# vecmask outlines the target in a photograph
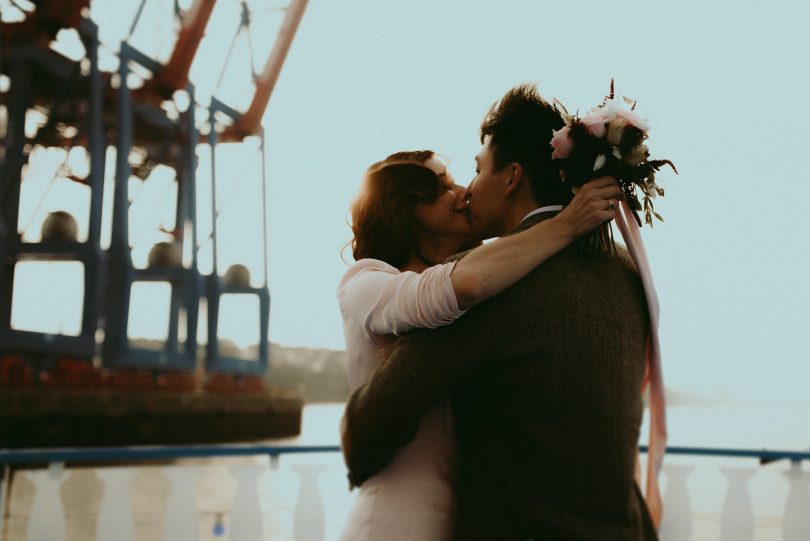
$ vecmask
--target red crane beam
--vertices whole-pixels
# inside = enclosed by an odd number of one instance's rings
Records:
[[[160,70],[149,85],[154,92],[164,99],[169,99],[176,90],[185,88],[188,82],[190,69],[200,43],[204,36],[206,27],[213,11],[216,0],[195,0],[183,21],[182,27],[170,59]]]
[[[261,127],[262,118],[296,32],[306,7],[308,0],[291,0],[275,42],[262,73],[256,80],[256,90],[249,108],[237,121],[222,134],[223,140],[240,140],[244,137],[257,134]]]

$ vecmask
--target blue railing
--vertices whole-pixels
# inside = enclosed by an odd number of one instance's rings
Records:
[[[318,453],[331,453],[340,451],[339,446],[333,445],[310,446],[294,445],[250,445],[205,445],[116,447],[20,449],[14,450],[0,449],[0,465],[6,465],[26,463],[80,462],[119,462],[180,459],[185,458],[207,458],[235,456],[258,456],[263,455],[275,457],[285,454]]]
[[[245,444],[243,445],[197,445],[66,448],[0,449],[0,465],[60,462],[118,462],[238,456],[258,456],[262,455],[277,457],[286,454],[331,453],[341,452],[338,445],[285,445]],[[667,448],[667,455],[683,455],[757,459],[763,464],[780,460],[788,460],[795,463],[810,461],[810,452],[781,450],[690,447],[671,446]],[[647,446],[641,445],[640,452],[647,453]]]
[[[349,493],[338,445],[306,445],[290,443],[31,449],[0,449],[0,465],[4,474],[0,481],[0,541],[68,539],[77,498],[64,495],[78,487],[101,486],[102,500],[95,513],[95,539],[134,539],[139,528],[163,521],[163,538],[171,541],[196,540],[201,529],[232,539],[267,539],[330,541],[336,539],[357,492]],[[665,514],[660,534],[663,541],[691,541],[702,539],[737,541],[768,539],[794,541],[810,539],[810,471],[801,465],[810,461],[810,451],[692,447],[668,447],[663,476]],[[148,485],[150,497],[162,486],[166,492],[158,514],[145,515],[131,495],[133,488]],[[231,490],[231,499],[215,508],[198,503],[210,497],[212,485],[216,501],[218,492]],[[15,504],[13,486],[17,475],[24,489]],[[247,460],[211,461],[183,459],[243,457]],[[779,461],[789,461],[788,465],[762,466]],[[760,467],[745,463],[746,459],[759,461]]]
[[[667,455],[681,455],[704,456],[735,458],[754,458],[759,459],[762,464],[785,459],[789,460],[794,463],[799,463],[805,460],[810,461],[810,452],[775,450],[764,449],[760,450],[720,448],[686,447],[669,446],[666,452]],[[647,453],[647,446],[641,445],[640,449],[642,453]]]

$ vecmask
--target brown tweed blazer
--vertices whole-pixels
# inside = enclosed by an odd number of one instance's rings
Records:
[[[381,470],[401,447],[413,438],[423,414],[449,395],[455,419],[458,454],[456,539],[498,541],[657,540],[644,503],[633,480],[642,410],[640,390],[644,369],[648,317],[642,285],[631,259],[622,247],[614,258],[590,258],[569,247],[536,269],[513,287],[472,309],[453,324],[436,330],[411,332],[398,340],[389,358],[377,368],[368,384],[351,394],[345,416],[344,451],[352,482],[358,485]],[[529,218],[514,231],[520,231],[552,216],[545,214]]]

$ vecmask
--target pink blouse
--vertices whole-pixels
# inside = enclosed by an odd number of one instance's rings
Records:
[[[452,489],[455,453],[448,407],[446,403],[431,410],[421,422],[417,436],[397,454],[393,461],[381,472],[363,484],[341,537],[341,541],[444,541],[450,539],[452,532],[454,502]],[[379,260],[363,259],[354,264],[342,278],[337,291],[344,329],[350,386],[353,390],[366,383],[396,337],[415,328],[434,328],[451,323],[465,312],[459,307],[450,278],[455,262],[434,266],[421,273],[403,272]]]

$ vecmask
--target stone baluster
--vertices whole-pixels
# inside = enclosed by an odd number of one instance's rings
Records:
[[[5,519],[7,506],[6,503],[8,498],[7,494],[10,488],[9,486],[11,478],[11,469],[9,465],[3,464],[0,473],[0,535],[4,534],[5,530]]]
[[[170,481],[158,467],[136,465],[132,468],[136,471],[134,478],[129,482],[128,487],[134,524],[134,538],[139,540],[146,539],[159,539],[164,530],[166,509],[168,504],[170,489]]]
[[[327,467],[323,464],[296,464],[293,469],[300,479],[300,486],[294,514],[294,541],[323,541],[325,532],[324,508],[319,488],[318,477]]]
[[[28,478],[36,486],[27,526],[27,541],[66,541],[66,536],[64,510],[60,496],[60,485],[65,477],[63,463],[51,463],[47,470],[28,472]]]
[[[104,484],[99,478],[94,469],[87,468],[70,469],[66,479],[62,483],[60,489],[61,498],[65,515],[65,527],[67,541],[98,539],[96,530],[98,513],[104,492]]]
[[[722,473],[726,476],[728,483],[721,516],[721,541],[754,541],[754,523],[753,508],[747,482],[756,471],[750,469],[734,468],[721,468]]]
[[[803,471],[799,462],[792,462],[790,468],[785,474],[790,486],[790,491],[788,495],[783,522],[783,541],[807,541],[810,537],[810,472]]]
[[[111,540],[120,541],[134,541],[134,522],[129,487],[130,481],[136,476],[137,468],[100,468],[96,471],[105,486],[98,517],[97,528],[97,539],[101,541]]]
[[[231,508],[230,527],[229,537],[230,541],[250,541],[263,539],[263,518],[260,506],[257,485],[259,476],[264,472],[266,468],[254,464],[233,466],[230,470],[237,482],[236,494]]]
[[[196,503],[196,485],[199,468],[195,466],[189,467],[167,467],[162,470],[169,483],[169,493],[164,523],[163,537],[164,541],[197,541],[199,537],[199,525],[200,519]]]
[[[695,467],[690,465],[667,465],[663,468],[667,482],[664,498],[664,513],[660,531],[661,541],[692,541],[693,520],[691,502],[687,485],[688,476],[693,472]]]

